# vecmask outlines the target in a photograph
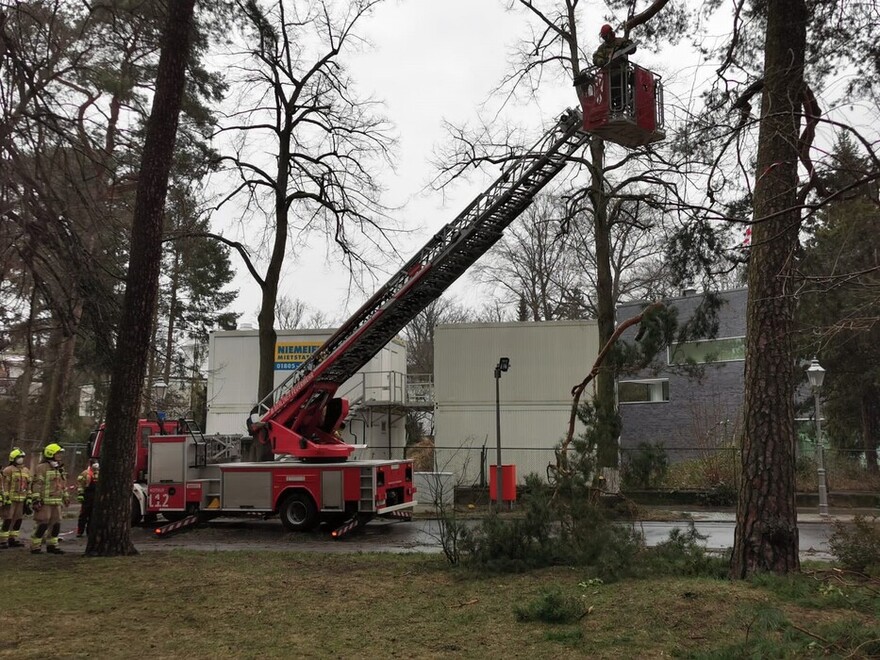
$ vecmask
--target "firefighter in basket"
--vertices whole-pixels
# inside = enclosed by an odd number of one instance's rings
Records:
[[[77,499],[81,506],[80,513],[78,519],[76,537],[82,537],[87,532],[95,497],[99,475],[99,461],[92,459],[88,467],[80,473],[77,479]]]
[[[601,43],[594,53],[592,59],[595,66],[608,70],[611,95],[612,113],[627,111],[631,114],[632,90],[632,83],[630,79],[628,57],[636,50],[636,46],[630,39],[623,37],[617,37],[613,28],[608,24],[604,24],[600,30]]]
[[[0,548],[6,548],[19,547],[23,545],[18,539],[24,515],[32,514],[30,492],[31,475],[29,469],[24,465],[26,453],[18,448],[14,448],[9,454],[9,465],[5,467],[0,475],[0,493],[2,493],[3,501],[0,507],[2,522],[0,529]]]
[[[40,553],[45,538],[47,552],[53,554],[63,554],[62,550],[58,547],[62,507],[66,507],[69,502],[66,485],[66,476],[62,460],[64,449],[56,443],[51,443],[44,448],[41,461],[34,471],[31,489],[32,504],[34,511],[34,529],[31,539],[31,552],[35,554]]]

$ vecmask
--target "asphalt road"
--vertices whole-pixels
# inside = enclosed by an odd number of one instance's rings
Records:
[[[411,522],[374,522],[341,540],[330,538],[329,529],[321,528],[312,532],[294,534],[285,532],[277,519],[216,519],[210,522],[161,538],[156,537],[150,525],[133,529],[133,540],[139,551],[146,552],[180,549],[211,551],[244,550],[273,551],[311,551],[329,553],[352,552],[441,553],[439,523],[432,519],[418,519]],[[834,530],[831,521],[800,520],[799,527],[801,557],[824,560],[830,559],[828,540]],[[698,532],[707,538],[705,542],[708,549],[723,550],[732,547],[734,539],[734,522],[730,514],[709,514],[693,521]],[[648,545],[654,545],[666,539],[673,527],[688,528],[688,521],[672,522],[645,521],[633,523],[644,535]],[[75,520],[65,519],[62,526],[62,549],[72,552],[83,552],[86,540],[75,538]],[[25,521],[21,539],[26,541],[31,529],[31,521]]]

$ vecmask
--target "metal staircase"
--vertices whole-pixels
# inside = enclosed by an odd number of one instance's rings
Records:
[[[318,382],[341,384],[357,372],[429,304],[438,297],[501,238],[503,230],[530,205],[535,195],[564,168],[570,156],[591,138],[580,130],[581,116],[579,111],[571,109],[564,113],[555,126],[529,151],[513,162],[489,188],[470,203],[461,214],[443,228],[307,360],[259,404],[256,412],[264,422],[283,415],[288,406],[297,400],[307,387]]]

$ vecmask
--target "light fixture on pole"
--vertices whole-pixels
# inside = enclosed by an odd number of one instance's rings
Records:
[[[824,457],[824,448],[822,440],[819,393],[823,383],[826,371],[819,363],[815,357],[807,370],[807,375],[814,394],[815,410],[816,439],[819,511],[820,516],[828,516],[828,506],[826,476]]]
[[[496,484],[496,501],[497,511],[501,510],[503,474],[501,452],[501,433],[500,410],[500,383],[501,373],[508,371],[510,365],[510,361],[508,357],[501,357],[495,368],[494,373],[496,384]]]
[[[157,417],[161,420],[164,419],[164,402],[167,389],[167,384],[161,379],[155,382],[152,387],[154,396],[154,403],[156,410]]]

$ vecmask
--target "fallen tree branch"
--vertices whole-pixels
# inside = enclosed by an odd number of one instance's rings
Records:
[[[571,389],[571,394],[573,398],[567,434],[557,453],[557,470],[562,471],[562,465],[560,465],[560,457],[564,455],[573,438],[578,406],[582,395],[588,384],[595,378],[607,356],[622,334],[629,328],[641,322],[646,314],[654,311],[664,306],[663,302],[655,302],[644,308],[641,313],[622,322],[616,329],[599,353],[591,370],[581,383]]]

